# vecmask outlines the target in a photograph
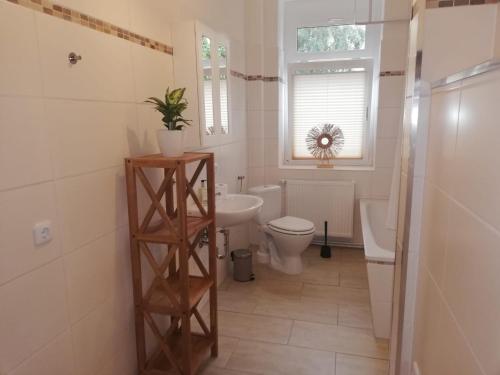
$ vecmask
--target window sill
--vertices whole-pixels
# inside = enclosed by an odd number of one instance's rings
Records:
[[[376,167],[372,166],[335,166],[332,168],[319,168],[313,165],[308,166],[304,165],[299,166],[297,165],[280,165],[278,169],[289,170],[313,170],[329,172],[338,171],[374,171]]]

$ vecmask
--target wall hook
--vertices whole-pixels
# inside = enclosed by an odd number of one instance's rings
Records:
[[[73,52],[70,52],[68,56],[69,63],[73,65],[77,64],[78,61],[82,60],[82,56],[77,54]]]

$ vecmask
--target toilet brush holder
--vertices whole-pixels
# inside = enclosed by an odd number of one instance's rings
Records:
[[[328,247],[328,223],[329,222],[325,221],[324,226],[324,244],[321,248],[320,255],[322,258],[331,258],[332,254],[331,253],[331,249],[329,245]]]

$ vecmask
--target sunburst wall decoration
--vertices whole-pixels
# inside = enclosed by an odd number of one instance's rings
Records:
[[[341,129],[337,126],[333,124],[325,124],[321,127],[316,127],[312,128],[307,135],[306,140],[307,148],[313,157],[325,163],[318,167],[334,167],[330,163],[341,151],[344,145],[344,135]]]

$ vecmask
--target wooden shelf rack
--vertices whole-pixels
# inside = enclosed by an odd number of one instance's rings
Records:
[[[193,375],[210,353],[212,357],[218,356],[216,251],[214,157],[212,153],[186,153],[182,157],[166,158],[158,154],[125,159],[133,283],[138,366],[140,375]],[[194,186],[204,169],[206,170],[208,197],[208,205],[205,209],[194,192]],[[208,271],[196,251],[204,229],[208,229]],[[209,292],[210,314],[209,326],[205,323],[198,309],[201,299]],[[149,208],[141,216],[139,206],[138,189],[141,185],[151,201]],[[145,260],[155,274],[150,285],[143,285],[142,264]],[[159,344],[151,351],[147,350],[146,337],[147,326]],[[156,190],[148,175],[154,174],[151,169],[161,170],[162,181]],[[187,203],[190,197],[199,210],[199,216],[188,216]],[[169,326],[163,333],[157,320],[163,316],[170,316]],[[194,316],[204,333],[192,333],[191,320]],[[189,266],[191,258],[198,268],[201,276],[192,276]],[[191,164],[197,164],[191,177],[187,177],[187,167]],[[154,223],[154,217],[160,218]]]

